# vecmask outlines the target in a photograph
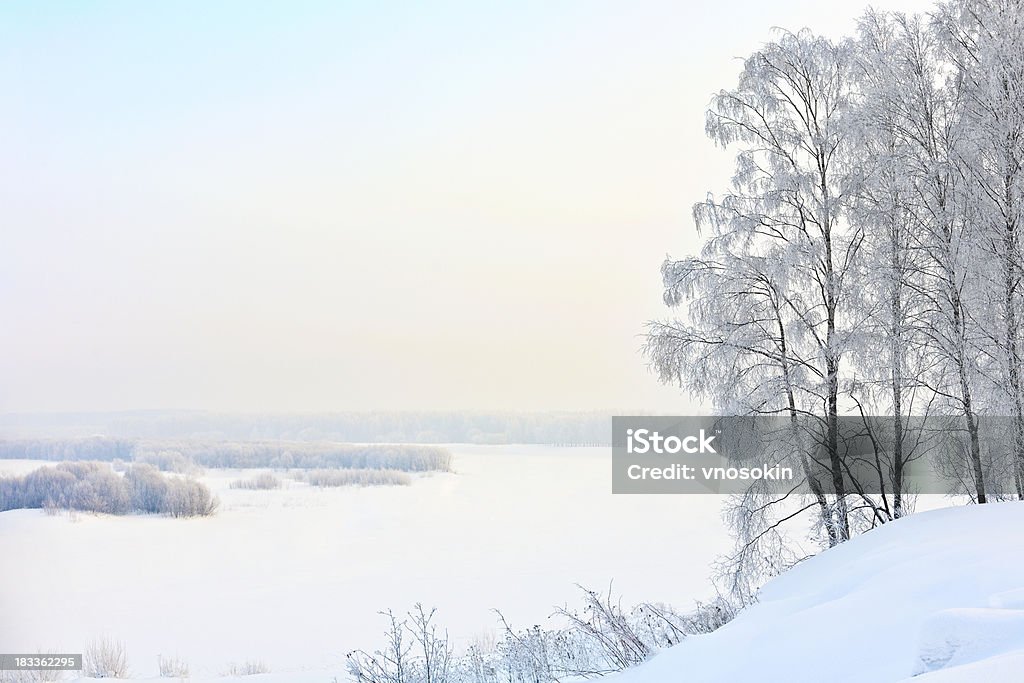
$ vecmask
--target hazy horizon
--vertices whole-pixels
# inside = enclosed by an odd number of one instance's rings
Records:
[[[733,86],[741,58],[770,37],[769,26],[804,27],[831,35],[850,32],[863,5],[832,6],[792,0],[706,5],[653,1],[623,7],[609,2],[527,3],[503,7],[461,3],[377,6],[315,2],[271,6],[246,3],[5,5],[0,11],[6,105],[0,112],[9,144],[0,166],[7,216],[0,272],[6,333],[0,359],[5,384],[0,413],[107,412],[139,409],[229,412],[314,412],[377,410],[596,410],[615,406],[685,414],[693,405],[677,390],[660,386],[638,353],[644,321],[669,314],[661,305],[660,262],[697,248],[690,206],[728,183],[733,157],[704,138],[704,109],[714,90]],[[924,0],[876,2],[878,9],[924,10]]]

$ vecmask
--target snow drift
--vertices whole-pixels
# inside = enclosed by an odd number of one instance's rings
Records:
[[[714,633],[690,638],[636,668],[613,677],[614,683],[659,683],[665,681],[819,683],[823,681],[956,683],[1024,680],[1024,504],[1016,502],[944,509],[921,513],[884,526],[807,561],[769,583],[760,593],[760,602]]]

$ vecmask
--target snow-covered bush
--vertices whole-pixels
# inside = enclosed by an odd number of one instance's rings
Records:
[[[407,485],[411,483],[411,478],[408,473],[395,470],[383,469],[320,469],[295,473],[296,478],[314,486],[325,487],[358,486],[400,485]]]
[[[356,651],[348,654],[348,670],[357,683],[554,683],[570,678],[589,678],[619,671],[642,662],[659,650],[677,644],[689,635],[709,632],[729,621],[737,611],[724,598],[700,605],[691,614],[681,614],[666,605],[643,603],[626,610],[610,589],[604,594],[582,588],[583,604],[579,609],[559,608],[554,615],[560,625],[546,628],[536,625],[522,629],[515,628],[497,611],[502,633],[497,638],[473,642],[461,656],[454,657],[446,634],[434,624],[434,610],[428,612],[419,604],[401,620],[390,611],[381,613],[388,619],[384,647],[371,653]]]
[[[162,655],[158,655],[158,666],[160,678],[188,678],[190,674],[190,669],[185,661],[177,657],[165,657]]]
[[[245,662],[239,663],[234,663],[230,664],[225,674],[231,676],[242,676],[263,674],[271,672],[269,668],[262,660],[246,660]]]
[[[144,464],[136,464],[128,468],[124,475],[124,479],[131,497],[133,508],[140,511],[152,513],[164,512],[169,488],[167,478],[159,472],[155,466]]]
[[[230,487],[234,489],[259,490],[267,490],[276,489],[281,487],[281,481],[274,473],[265,472],[250,478],[237,480],[231,483]]]
[[[128,678],[127,654],[123,642],[105,638],[91,642],[83,654],[83,674],[88,677],[95,678]]]
[[[177,517],[211,515],[217,507],[217,500],[205,485],[195,480],[162,474],[152,465],[131,465],[123,476],[119,475],[106,463],[84,462],[71,462],[37,469],[21,477],[0,477],[0,511],[23,508],[41,508],[51,512],[64,509],[111,514],[128,514],[132,512],[170,514]]]
[[[36,670],[20,670],[0,671],[0,683],[54,683],[63,679],[64,672],[60,670],[48,669],[38,669]],[[34,654],[45,656],[53,653],[46,653],[38,652]]]
[[[175,517],[210,516],[215,512],[219,504],[218,500],[204,484],[195,480],[172,477],[168,480],[168,488],[166,512]]]
[[[400,622],[390,610],[382,613],[389,621],[386,637],[387,644],[384,649],[370,653],[360,650],[347,654],[349,672],[358,683],[447,683],[451,680],[452,648],[446,631],[439,631],[433,621],[435,610],[426,611],[418,602],[413,610]]]
[[[122,478],[109,467],[100,465],[87,470],[83,465],[94,465],[94,463],[74,463],[75,468],[80,470],[79,478],[71,490],[68,507],[72,509],[110,514],[125,514],[131,510],[131,502],[129,494]]]

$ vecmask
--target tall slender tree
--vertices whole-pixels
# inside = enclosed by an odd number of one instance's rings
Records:
[[[699,225],[711,225],[719,239],[743,240],[748,253],[756,256],[770,252],[786,266],[787,289],[781,301],[810,347],[803,355],[820,374],[821,382],[809,388],[808,399],[819,404],[813,412],[824,417],[824,443],[830,466],[830,489],[836,494],[835,532],[840,542],[850,537],[843,464],[839,441],[840,375],[847,336],[849,286],[863,240],[863,232],[847,220],[851,175],[847,118],[850,112],[852,88],[850,43],[834,43],[807,31],[783,34],[746,60],[736,89],[720,92],[713,100],[707,119],[706,133],[721,146],[737,146],[737,167],[731,194],[698,205],[694,212]]]
[[[1022,302],[1022,253],[1021,232],[1024,228],[1024,4],[1016,0],[957,0],[942,5],[934,22],[961,95],[962,129],[961,145],[957,149],[957,162],[966,201],[972,205],[980,236],[979,246],[988,252],[987,264],[978,264],[983,273],[989,274],[990,301],[999,303],[985,310],[989,315],[981,329],[989,333],[999,370],[996,380],[1008,406],[1012,425],[1012,452],[1017,496],[1024,497],[1024,386],[1022,382],[1021,314]]]

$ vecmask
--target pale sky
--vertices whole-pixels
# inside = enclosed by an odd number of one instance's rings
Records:
[[[644,320],[669,314],[660,304],[660,262],[697,249],[690,205],[727,185],[732,158],[703,137],[703,113],[713,91],[734,85],[739,61],[770,36],[771,26],[804,27],[834,36],[852,30],[859,3],[720,1],[571,2],[456,3],[222,2],[213,3],[13,2],[0,6],[0,131],[0,200],[5,209],[0,246],[0,412],[195,408],[228,411],[419,409],[638,409],[684,413],[689,401],[676,390],[659,386],[639,355]],[[925,0],[891,0],[876,8],[927,9]]]

